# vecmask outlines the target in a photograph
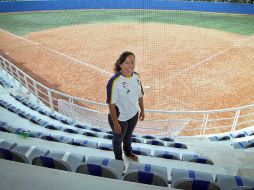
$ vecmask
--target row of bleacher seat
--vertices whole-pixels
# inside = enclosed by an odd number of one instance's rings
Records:
[[[188,147],[184,144],[180,143],[171,143],[169,142],[174,141],[173,139],[169,137],[165,137],[157,138],[151,135],[145,135],[141,137],[138,137],[138,135],[133,135],[132,140],[132,142],[139,143],[144,143],[153,145],[164,146],[170,146],[180,148],[186,148]],[[36,111],[53,119],[55,119],[62,122],[66,124],[72,124],[74,123],[69,120],[47,111],[40,108],[26,99],[14,94],[11,93],[9,94],[24,105]],[[99,133],[107,133],[102,136],[102,137],[108,139],[113,139],[112,131],[107,130],[102,128],[92,127],[86,125],[74,124],[75,127],[83,129],[88,129],[91,131],[87,131],[82,134],[92,137],[101,137]],[[208,138],[212,141],[220,141],[232,139],[245,137],[254,135],[254,131],[244,131],[240,133],[230,133],[227,135],[218,135],[210,137]],[[47,122],[39,120],[35,120],[32,116],[31,120],[35,123],[39,124],[40,125],[44,125],[44,127],[55,130],[62,130],[61,126],[56,126],[52,124],[44,124]],[[254,146],[252,141],[243,141],[245,142],[241,142],[233,144],[232,145],[236,148],[250,148]],[[63,131],[71,133],[76,133],[77,135],[78,131],[76,130],[70,129],[66,128],[68,129],[63,129]],[[146,140],[146,139],[150,139],[151,140]]]
[[[252,129],[251,131],[247,131],[232,133],[221,135],[217,135],[209,137],[210,140],[213,141],[223,141],[232,139],[241,138],[248,136],[252,136],[254,135],[254,131]]]
[[[1,76],[0,78],[0,85],[4,87],[5,88],[13,88],[13,86],[3,78]]]
[[[45,140],[74,145],[104,150],[113,151],[113,148],[111,143],[100,143],[90,140],[75,138],[73,138],[66,136],[55,134],[48,133],[44,132],[39,132],[35,130],[30,130],[28,131],[21,128],[10,126],[6,123],[0,121],[0,131],[5,132],[17,134],[27,137],[39,138]],[[133,153],[138,154],[136,155],[150,156],[162,158],[182,161],[193,162],[197,163],[204,164],[214,165],[213,161],[207,157],[202,155],[186,153],[183,153],[181,157],[177,151],[172,151],[154,150],[154,154],[152,156],[151,149],[141,147],[133,146]]]
[[[79,130],[77,129],[68,128],[50,123],[46,121],[17,108],[11,104],[7,103],[6,101],[0,100],[0,106],[20,116],[21,117],[26,119],[42,127],[47,128],[53,130],[57,130],[67,132],[69,133],[80,134],[92,137],[101,137],[107,139],[113,139],[112,131],[107,130],[107,129],[92,127],[85,125],[76,124],[71,126],[79,128]],[[132,138],[132,142],[138,143],[142,143],[160,146],[164,146],[171,147],[187,149],[187,147],[185,144],[176,142],[171,138],[169,137],[161,137],[157,139],[153,136],[149,135],[144,135],[140,137],[139,136],[134,134]],[[65,123],[65,124],[70,125],[69,123]],[[83,129],[87,131],[85,131],[81,130]]]
[[[8,142],[2,139],[0,141],[0,158],[39,166],[84,174],[134,182],[159,186],[168,187],[168,176],[167,169],[168,168],[149,164],[133,162],[130,163],[125,173],[124,172],[124,162],[122,161],[103,157],[89,156],[86,160],[86,156],[84,155],[56,150],[48,150],[42,147],[18,145],[16,143]],[[187,170],[174,168],[171,171],[171,187],[179,189],[208,190],[220,190],[243,189],[247,190],[254,188],[254,179],[246,178],[238,176],[234,176],[217,174],[215,181],[210,173],[191,170]]]
[[[245,149],[254,147],[254,138],[246,141],[241,141],[233,143],[230,144],[236,149]]]

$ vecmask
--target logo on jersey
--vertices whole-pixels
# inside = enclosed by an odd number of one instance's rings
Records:
[[[122,85],[128,95],[130,92],[130,90],[126,82],[122,82]]]

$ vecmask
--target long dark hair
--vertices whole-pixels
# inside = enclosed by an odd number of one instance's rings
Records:
[[[115,65],[114,70],[115,72],[119,72],[121,69],[120,65],[124,62],[129,55],[133,55],[134,57],[135,59],[135,57],[134,53],[128,51],[124,51],[119,57],[116,62]]]

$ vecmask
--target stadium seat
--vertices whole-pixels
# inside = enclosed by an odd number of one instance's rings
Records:
[[[11,133],[12,132],[8,129],[12,127],[10,126],[5,122],[0,121],[0,131],[5,132]]]
[[[12,150],[17,146],[17,143],[12,143],[2,140],[0,142],[0,158],[13,161],[25,163],[28,163],[28,160],[25,155],[19,152],[15,151]]]
[[[212,141],[220,141],[229,140],[230,138],[230,136],[226,135],[222,135],[224,136],[213,136],[208,138]]]
[[[159,140],[166,141],[170,141],[174,142],[174,139],[173,139],[169,137],[162,137],[160,138],[159,139]]]
[[[251,148],[254,147],[254,142],[250,142],[245,146],[246,150],[247,148]]]
[[[93,148],[97,148],[98,147],[98,143],[97,142],[81,139],[75,139],[75,137],[73,141],[68,144],[71,144],[77,146],[81,146]]]
[[[73,126],[76,127],[80,129],[88,129],[90,128],[86,125],[77,124]]]
[[[157,139],[153,136],[149,135],[145,135],[143,136],[142,137],[142,138],[147,139]]]
[[[58,140],[58,142],[65,143],[69,143],[73,141],[73,138],[67,136],[54,134],[51,134],[52,137]]]
[[[132,151],[134,154],[147,156],[151,156],[151,150],[146,148],[134,147],[132,147]]]
[[[188,170],[180,169],[173,168],[171,172],[172,180],[171,186],[172,188],[188,190],[220,190],[219,186],[215,183],[211,174],[209,173],[196,171],[192,170]]]
[[[158,166],[147,164],[130,162],[126,173],[123,178],[123,180],[128,181],[134,182],[147,184],[159,186],[168,187],[168,183],[167,168],[165,167]]]
[[[238,176],[234,176],[218,174],[216,177],[216,181],[221,189],[222,190],[230,190],[228,189],[237,190],[243,189],[246,190],[250,190],[254,188],[254,178],[249,178]]]
[[[247,141],[240,141],[242,142],[237,142],[230,144],[236,149],[245,149],[247,144],[249,144],[249,142]]]
[[[246,134],[242,132],[243,133],[230,133],[230,136],[233,138],[241,138],[246,136]]]
[[[182,159],[183,161],[194,162],[204,164],[214,165],[214,163],[207,157],[201,155],[191,154],[184,154],[182,155]]]
[[[24,163],[27,163],[32,164],[32,160],[37,156],[44,156],[48,154],[49,152],[50,151],[46,149],[41,147],[32,146],[18,145],[19,146],[15,146],[12,150],[12,152],[14,151],[24,156]]]
[[[104,143],[99,143],[98,148],[98,149],[110,151],[114,151],[113,150],[112,144]]]
[[[79,134],[79,131],[74,129],[68,128],[66,128],[62,131],[69,133],[75,134]]]
[[[58,131],[62,130],[63,127],[52,124],[46,124],[44,127],[48,129],[55,130],[60,130]]]
[[[45,135],[41,137],[41,139],[49,141],[58,142],[60,142],[59,139],[56,138],[51,136],[52,135]]]
[[[76,172],[79,173],[87,174],[91,175],[98,176],[115,179],[121,179],[124,168],[124,162],[120,160],[117,160],[108,158],[91,156],[87,159],[86,163],[83,164],[78,167]]]
[[[187,146],[186,145],[182,143],[170,142],[169,141],[168,147],[179,148],[183,149],[187,149]]]
[[[103,138],[108,139],[113,139],[113,135],[109,134],[107,134],[103,136]]]
[[[137,143],[144,143],[144,139],[135,137],[132,137],[131,140],[132,142]]]
[[[164,151],[160,150],[155,150],[154,153],[154,157],[156,157],[168,159],[177,160],[181,160],[180,157],[179,153],[175,152]]]
[[[154,145],[159,146],[164,146],[165,145],[163,141],[158,140],[154,139],[150,140],[146,140],[146,144]]]
[[[83,133],[83,135],[91,137],[99,137],[97,133],[98,132],[86,131]]]
[[[33,159],[32,164],[35,165],[49,168],[62,170],[67,171],[71,171],[71,169],[69,165],[65,162],[61,160],[54,158],[53,158],[46,156],[38,156]]]

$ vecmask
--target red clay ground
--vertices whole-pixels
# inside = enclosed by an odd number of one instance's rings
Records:
[[[23,37],[39,44],[32,43],[0,30],[0,50],[15,60],[16,64],[30,72],[28,73],[44,84],[71,95],[100,102],[105,102],[106,94],[105,87],[113,69],[113,64],[122,51],[127,50],[136,53],[136,70],[141,76],[144,86],[151,87],[145,89],[145,104],[147,109],[180,110],[203,110],[236,107],[249,104],[254,102],[254,63],[254,38],[210,29],[206,29],[187,26],[158,24],[124,23],[118,24],[94,24],[63,27],[29,34]]]

